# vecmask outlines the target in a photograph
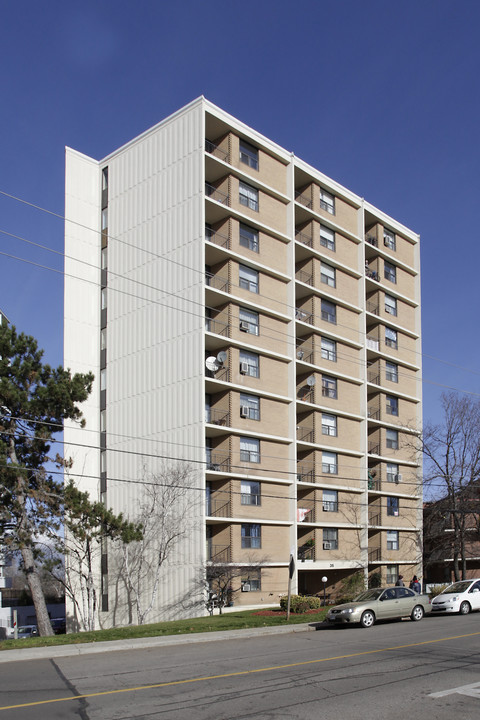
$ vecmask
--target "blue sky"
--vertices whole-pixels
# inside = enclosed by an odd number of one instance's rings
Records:
[[[335,0],[246,0],[242,2],[181,0],[174,4],[161,0],[61,0],[0,0],[1,132],[0,190],[63,216],[64,203],[64,145],[99,159],[201,94],[421,234],[422,251],[425,418],[436,418],[442,386],[480,393],[478,318],[479,296],[479,147],[480,3],[475,0]],[[63,224],[60,219],[0,194],[0,251],[23,260],[1,256],[0,306],[17,327],[37,337],[49,363],[62,363],[63,280],[62,276]],[[13,234],[53,249],[56,255],[12,237]]]

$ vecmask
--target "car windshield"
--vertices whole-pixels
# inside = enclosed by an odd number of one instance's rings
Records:
[[[470,586],[472,581],[460,581],[453,584],[444,590],[442,594],[447,594],[462,593],[468,590],[469,586]]]
[[[31,626],[20,626],[18,629],[18,633],[23,633],[21,634],[30,633],[34,630],[33,629]]]
[[[361,593],[355,598],[354,602],[361,602],[369,600],[377,600],[383,591],[382,589],[371,589],[365,591]]]

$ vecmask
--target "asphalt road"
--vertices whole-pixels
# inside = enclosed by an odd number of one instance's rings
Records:
[[[234,639],[226,635],[216,642],[202,642],[109,652],[98,652],[81,656],[48,658],[0,664],[0,720],[60,719],[105,720],[154,719],[183,720],[303,719],[342,720],[378,720],[428,717],[443,720],[478,718],[480,713],[480,613],[468,616],[426,618],[417,624],[409,620],[377,625],[369,629],[320,627],[318,631],[298,632]]]

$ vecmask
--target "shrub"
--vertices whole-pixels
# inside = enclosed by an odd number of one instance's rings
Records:
[[[311,596],[291,595],[290,609],[291,613],[303,613],[310,609],[319,609],[321,606],[321,599],[315,596]],[[283,611],[287,611],[288,596],[284,595],[280,600],[280,606]]]
[[[441,584],[439,585],[433,585],[429,587],[428,594],[429,594],[431,598],[433,598],[437,596],[443,592],[448,586],[448,584]]]

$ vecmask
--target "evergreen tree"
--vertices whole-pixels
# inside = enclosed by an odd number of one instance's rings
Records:
[[[35,560],[38,553],[38,540],[46,536],[55,536],[61,524],[63,509],[63,480],[49,473],[46,467],[52,460],[60,468],[64,462],[57,452],[53,458],[52,447],[55,442],[55,435],[61,432],[64,420],[69,419],[84,423],[78,404],[88,399],[94,377],[90,374],[74,374],[60,366],[55,369],[42,362],[43,352],[33,337],[17,333],[14,326],[4,325],[0,327],[0,538],[5,545],[20,552],[35,607],[40,635],[51,635],[52,632],[38,570]]]

